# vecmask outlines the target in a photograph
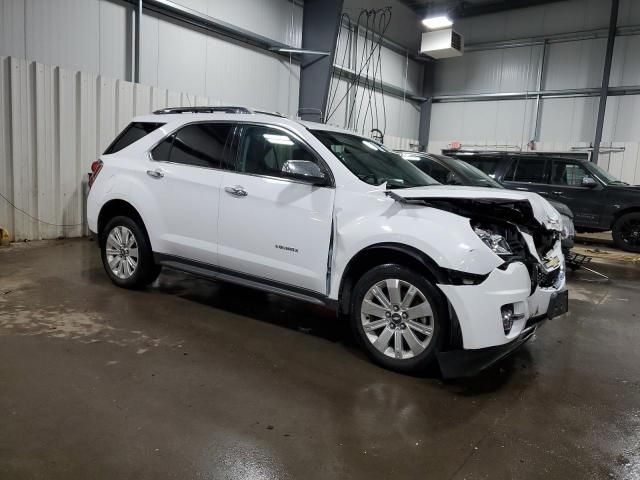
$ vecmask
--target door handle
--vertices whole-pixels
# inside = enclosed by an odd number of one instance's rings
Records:
[[[553,191],[552,193],[555,195],[561,196],[565,193],[562,191]]]
[[[225,186],[225,191],[230,194],[239,197],[244,197],[248,195],[247,191],[241,186],[227,186],[226,188]]]
[[[161,169],[158,169],[154,170],[148,170],[146,171],[147,175],[148,175],[153,178],[159,179],[164,177],[164,174]]]

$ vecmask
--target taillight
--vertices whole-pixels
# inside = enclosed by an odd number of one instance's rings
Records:
[[[91,165],[91,173],[89,173],[88,187],[91,188],[91,187],[95,181],[95,180],[103,167],[103,162],[100,160],[95,160]]]

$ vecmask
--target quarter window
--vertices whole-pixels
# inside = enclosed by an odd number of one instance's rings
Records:
[[[225,156],[225,147],[232,128],[231,124],[211,123],[198,123],[185,126],[156,146],[152,153],[153,160],[166,161],[187,165],[211,168],[220,168]]]
[[[240,143],[238,158],[236,165],[236,171],[244,173],[280,177],[284,163],[289,160],[303,160],[318,163],[314,155],[290,135],[283,131],[266,127],[254,126],[247,126],[245,130]]]
[[[125,128],[105,151],[104,154],[113,154],[125,148],[139,140],[163,125],[163,123],[151,122],[132,122]]]

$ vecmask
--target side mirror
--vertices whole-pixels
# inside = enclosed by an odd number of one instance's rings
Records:
[[[328,178],[325,172],[323,172],[319,165],[313,162],[305,160],[287,160],[283,165],[281,170],[283,177],[299,180],[310,183],[314,185],[323,186],[328,184]]]
[[[593,188],[597,187],[598,183],[591,177],[586,176],[582,178],[581,186],[584,187],[589,188]]]

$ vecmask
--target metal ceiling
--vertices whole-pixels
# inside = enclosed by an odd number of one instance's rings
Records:
[[[458,18],[469,17],[505,11],[515,9],[540,5],[556,2],[561,0],[400,0],[421,16],[436,14],[446,14],[452,18]]]

